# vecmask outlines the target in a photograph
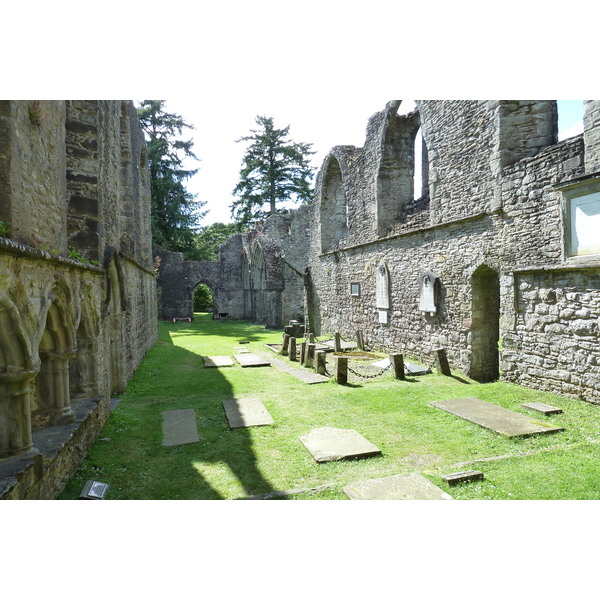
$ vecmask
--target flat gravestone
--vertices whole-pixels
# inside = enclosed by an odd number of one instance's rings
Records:
[[[199,442],[196,421],[196,412],[192,409],[181,409],[162,412],[163,422],[162,420],[163,439],[162,446],[176,446]]]
[[[250,353],[250,350],[248,348],[241,346],[243,347],[238,347],[234,349],[236,353],[241,354],[245,354]]]
[[[526,415],[509,410],[476,398],[464,398],[460,399],[430,402],[431,405],[488,429],[509,437],[518,436],[527,436],[536,434],[563,431],[563,428],[535,420]]]
[[[232,399],[222,401],[230,429],[242,428],[256,426],[270,425],[275,422],[261,401],[257,399]]]
[[[235,354],[234,357],[242,367],[255,367],[270,366],[271,362],[264,357],[254,353],[246,353],[244,354]]]
[[[354,430],[340,429],[328,427],[324,427],[312,430],[309,434],[300,437],[300,440],[310,453],[317,463],[374,456],[381,454],[379,449]]]
[[[355,342],[349,342],[342,340],[340,340],[340,346],[342,350],[348,350],[357,348],[357,343]],[[329,349],[336,347],[333,340],[330,341],[325,341],[321,344]]]
[[[539,412],[545,415],[550,415],[559,414],[563,413],[563,410],[559,408],[543,403],[539,402],[531,402],[533,403],[523,404],[522,406],[529,409]]]
[[[220,367],[233,366],[234,362],[231,356],[227,355],[222,356],[208,356],[204,357],[204,367],[208,368],[215,367]]]
[[[279,370],[289,374],[308,384],[312,384],[328,382],[329,378],[323,375],[316,373],[305,368],[299,368],[291,366],[288,362],[273,358],[271,360],[272,366]]]
[[[452,500],[452,497],[419,473],[406,474],[356,482],[346,486],[342,489],[350,499],[355,500]]]

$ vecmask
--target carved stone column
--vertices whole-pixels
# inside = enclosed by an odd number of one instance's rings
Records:
[[[50,351],[40,351],[41,365],[39,376],[39,403],[38,414],[43,419],[47,418],[50,424],[66,423],[74,420],[75,416],[70,403],[69,378],[69,362],[75,355],[74,351],[62,353]]]
[[[30,396],[29,382],[35,376],[36,371],[24,371],[16,373],[6,373],[0,374],[0,458],[15,456],[29,451],[32,447]]]

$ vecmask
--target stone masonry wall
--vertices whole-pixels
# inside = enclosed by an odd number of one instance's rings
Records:
[[[400,351],[429,362],[436,347],[446,347],[451,365],[474,377],[494,378],[481,372],[482,365],[500,361],[502,376],[512,381],[598,401],[600,390],[597,321],[598,292],[597,284],[600,262],[589,256],[585,264],[565,260],[564,198],[557,186],[586,175],[593,155],[583,148],[583,139],[593,139],[592,131],[556,144],[556,106],[550,101],[420,101],[417,105],[428,154],[430,196],[412,216],[400,217],[388,229],[376,228],[378,194],[383,187],[368,184],[381,178],[382,159],[376,160],[377,153],[394,155],[383,147],[394,139],[387,134],[393,102],[370,120],[364,149],[334,147],[317,178],[316,200],[310,216],[311,240],[309,262],[313,284],[312,304],[317,307],[315,322],[316,333],[339,333],[352,338],[359,329],[370,346]],[[348,218],[347,231],[334,246],[324,249],[321,237],[331,218],[327,185],[333,156],[341,172],[343,194]],[[428,271],[441,278],[439,308],[433,315],[419,310],[419,277]],[[377,307],[377,269],[384,263],[390,276],[390,308],[385,315]],[[490,343],[489,331],[499,331],[502,353]],[[585,369],[585,375],[568,366],[574,356]],[[360,295],[350,295],[350,283],[360,283]],[[477,306],[489,295],[486,306],[500,305],[491,311]],[[386,165],[388,179],[402,172]],[[562,356],[556,348],[570,348]],[[554,303],[544,307],[545,297]]]
[[[0,219],[10,223],[9,238],[0,238],[0,498],[53,498],[77,469],[109,414],[111,397],[122,391],[157,335],[156,275],[152,267],[149,214],[150,194],[142,132],[132,102],[110,101],[12,101],[0,103]],[[67,258],[68,248],[73,248],[89,262]]]

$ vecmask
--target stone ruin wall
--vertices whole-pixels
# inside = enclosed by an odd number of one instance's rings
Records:
[[[600,359],[598,353],[600,261],[564,260],[563,196],[554,186],[591,173],[597,166],[596,153],[583,147],[583,139],[593,139],[592,131],[557,144],[556,108],[554,102],[464,102],[426,101],[417,104],[429,161],[429,199],[412,200],[395,179],[406,177],[410,170],[395,169],[394,162],[411,166],[405,150],[385,148],[403,136],[388,130],[405,125],[415,131],[410,116],[392,118],[394,103],[370,119],[364,148],[335,147],[327,158],[318,177],[312,217],[310,265],[315,309],[314,330],[319,334],[338,332],[352,339],[360,329],[369,345],[387,350],[394,349],[429,363],[434,349],[445,347],[453,367],[477,377],[481,341],[495,324],[478,304],[498,301],[497,325],[503,348],[498,360],[504,379],[600,402]],[[428,270],[441,278],[440,310],[433,316],[419,311],[419,277]],[[376,303],[376,272],[382,262],[388,267],[390,280],[389,323],[381,325]],[[498,299],[490,299],[485,289],[493,280],[485,277],[496,272]],[[328,204],[338,201],[347,203],[346,221],[338,214]],[[381,194],[393,190],[400,206],[393,207]],[[333,224],[342,232],[338,239],[323,235]],[[361,285],[360,297],[349,294],[352,281]],[[383,205],[395,212],[391,221],[380,209]],[[586,103],[587,114],[597,110],[597,103]]]
[[[143,356],[156,339],[156,286],[150,250],[149,185],[142,132],[132,103],[117,101],[0,101],[0,220],[10,223],[9,239],[0,238],[0,498],[53,498],[77,469],[109,414],[111,398],[123,390]],[[98,261],[96,266],[64,257],[70,247],[88,259]]]
[[[280,328],[290,320],[304,321],[304,295],[303,272],[307,264],[309,206],[304,206],[295,211],[273,215],[262,225],[250,232],[233,236],[219,247],[219,260],[214,262],[192,261],[184,260],[182,253],[171,252],[158,247],[153,250],[154,259],[158,269],[158,318],[165,320],[193,318],[193,291],[202,282],[212,290],[214,318],[225,312],[232,319],[244,319],[265,325],[270,328]]]

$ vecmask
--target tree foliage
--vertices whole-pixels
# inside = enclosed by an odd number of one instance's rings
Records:
[[[251,135],[240,138],[237,142],[250,142],[243,159],[239,181],[233,191],[236,198],[231,205],[231,214],[235,221],[241,225],[246,226],[261,220],[267,215],[277,213],[278,204],[286,201],[299,202],[309,202],[312,198],[311,182],[314,172],[309,163],[309,156],[315,153],[311,150],[312,144],[291,142],[288,137],[290,126],[277,130],[272,117],[256,116],[256,122],[259,128],[251,131]]]
[[[197,169],[184,168],[185,159],[197,159],[192,150],[193,141],[180,139],[185,129],[194,129],[179,115],[166,112],[164,100],[143,100],[138,109],[138,115],[146,137],[148,161],[151,183],[151,218],[153,242],[169,250],[187,253],[193,248],[194,234],[199,225],[199,220],[207,213],[200,210],[207,202],[195,200],[195,196],[186,190],[185,181],[195,174]]]
[[[194,249],[190,253],[189,258],[193,260],[206,261],[217,261],[219,257],[218,252],[219,246],[232,236],[240,232],[240,226],[236,223],[223,223],[217,222],[202,228],[200,232],[195,236],[194,243]]]
[[[193,299],[193,312],[206,312],[209,307],[210,309],[213,305],[213,300],[211,291],[209,287],[205,284],[200,283],[196,288],[194,292]]]

